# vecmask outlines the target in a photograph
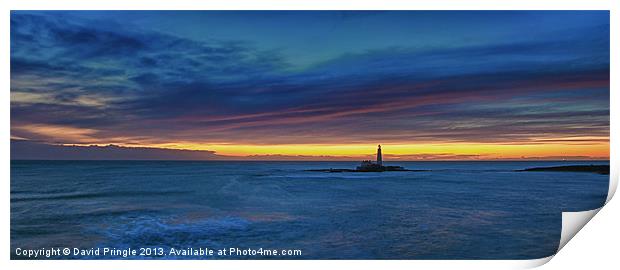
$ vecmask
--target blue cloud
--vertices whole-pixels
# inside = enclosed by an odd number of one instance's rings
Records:
[[[253,39],[248,35],[234,35],[228,39],[170,33],[153,21],[146,24],[122,23],[140,16],[181,19],[183,14],[123,13],[116,22],[105,13],[55,12],[13,12],[11,16],[11,55],[12,127],[35,123],[67,126],[96,130],[91,136],[96,142],[112,138],[147,138],[152,141],[225,140],[248,143],[294,143],[301,140],[311,142],[389,140],[427,140],[528,142],[537,134],[545,133],[550,137],[607,136],[609,128],[609,14],[604,12],[551,13],[510,12],[500,32],[490,22],[501,20],[492,13],[406,13],[338,13],[304,12],[294,16],[281,16],[281,24],[307,25],[308,34],[314,37],[329,36],[335,40],[318,38],[314,42],[345,44],[346,40],[331,36],[331,31],[351,30],[358,42],[347,47],[323,45],[321,51],[308,51],[312,46],[298,43],[299,34],[286,37],[275,35]],[[231,33],[240,33],[238,13],[216,13],[222,24],[203,27],[229,28]],[[435,20],[438,28],[415,33],[422,41],[405,40],[409,23],[427,24]],[[442,42],[446,36],[439,26],[449,24],[455,28],[455,35],[470,36],[474,40],[458,43]],[[535,31],[521,26],[522,21],[542,15],[545,19]],[[302,57],[324,55],[311,64],[300,65],[292,51]],[[556,18],[582,17],[582,24],[559,24]],[[354,24],[362,21],[378,23],[365,33]],[[326,17],[332,24],[313,25],[312,16]],[[202,26],[176,23],[179,32]],[[267,47],[271,40],[286,41],[279,47]],[[15,129],[11,133],[19,137],[35,136]],[[259,25],[268,23],[257,17],[252,17]],[[402,22],[403,28],[393,28],[395,21]],[[429,44],[424,45],[424,35],[428,36]]]

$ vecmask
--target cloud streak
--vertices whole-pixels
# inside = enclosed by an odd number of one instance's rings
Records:
[[[248,144],[351,144],[371,142],[394,143],[492,143],[515,144],[570,143],[605,143],[609,135],[609,14],[605,12],[564,13],[560,12],[514,13],[514,22],[500,22],[509,33],[496,31],[491,24],[476,25],[478,32],[458,28],[469,23],[467,11],[453,18],[456,35],[478,36],[479,41],[439,42],[447,37],[441,31],[418,34],[418,39],[403,41],[396,33],[409,31],[389,24],[392,20],[427,21],[435,15],[438,25],[445,16],[435,13],[385,13],[343,17],[319,12],[298,14],[296,24],[308,23],[313,16],[325,16],[332,26],[308,29],[308,35],[321,36],[333,31],[350,31],[373,45],[372,39],[393,40],[393,44],[377,46],[359,42],[352,45],[320,48],[325,56],[311,64],[301,65],[289,53],[307,48],[297,42],[298,37],[264,36],[246,39],[242,36],[216,38],[199,33],[175,35],[152,22],[130,24],[106,18],[103,22],[76,12],[65,12],[62,16],[49,12],[11,12],[11,136],[56,143],[91,143],[162,144],[174,142]],[[166,20],[178,19],[179,30],[200,25],[184,25],[182,12],[157,15]],[[234,34],[238,31],[232,22],[236,16],[232,12],[217,18]],[[559,25],[549,18],[588,17],[579,24]],[[534,31],[517,23],[533,16],[544,17]],[[361,31],[354,23],[374,20],[373,30]],[[129,23],[142,13],[122,14]],[[473,15],[494,20],[493,12]],[[264,46],[278,39],[282,47]],[[346,43],[345,38],[332,40],[335,44]],[[318,50],[307,54],[318,55]]]

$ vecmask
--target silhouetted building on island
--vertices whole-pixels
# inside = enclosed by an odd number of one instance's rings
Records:
[[[402,167],[398,166],[383,166],[383,161],[381,147],[382,146],[378,145],[377,153],[376,162],[370,161],[372,160],[364,160],[356,169],[356,171],[380,172],[383,171],[401,171],[406,170]]]
[[[366,160],[362,161],[360,165],[355,169],[336,169],[332,168],[328,169],[311,169],[305,171],[315,171],[336,173],[347,172],[373,172],[396,171],[415,171],[413,170],[409,170],[404,168],[400,166],[384,166],[383,161],[381,147],[382,146],[378,145],[376,161]]]

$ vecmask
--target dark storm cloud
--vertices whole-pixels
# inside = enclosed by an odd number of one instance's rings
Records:
[[[187,141],[227,141],[239,143],[336,143],[379,141],[409,141],[524,142],[538,143],[542,139],[555,140],[559,137],[609,136],[609,24],[557,31],[535,40],[519,39],[472,45],[415,48],[393,47],[340,54],[315,64],[300,67],[290,64],[295,61],[273,49],[260,49],[254,42],[239,40],[195,40],[129,26],[114,27],[68,16],[53,17],[45,14],[15,14],[11,15],[11,57],[12,125],[38,123],[96,130],[88,136],[95,142],[119,138],[150,138],[150,142]],[[32,135],[14,128],[11,135],[23,137]]]

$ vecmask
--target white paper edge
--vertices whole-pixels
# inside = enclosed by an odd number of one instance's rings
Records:
[[[562,226],[561,237],[557,252],[559,252],[579,231],[599,212],[602,207],[595,209],[586,211],[576,212],[562,212]]]
[[[604,205],[598,208],[586,211],[574,212],[562,212],[562,229],[560,242],[556,254],[590,221],[604,206]],[[610,173],[608,194],[605,203],[606,205],[613,197],[617,188],[618,182],[618,164],[616,164],[610,160]],[[548,259],[552,258],[552,256]]]
[[[99,261],[95,264],[91,261],[10,261],[8,253],[4,252],[4,260],[0,260],[0,264],[11,270],[11,266],[23,269],[39,269],[43,267],[56,266],[68,269],[82,269],[86,267],[94,269],[108,269],[112,267],[138,267],[149,266],[153,269],[167,269],[171,267],[185,266],[189,269],[203,269],[209,266],[219,266],[229,269],[233,266],[244,266],[253,265],[262,270],[265,265],[273,266],[277,269],[295,265],[294,261],[289,264],[270,264],[277,261],[243,261],[238,264],[234,261],[214,262],[206,264],[199,264],[194,261],[117,261]],[[97,7],[105,9],[196,9],[197,3],[188,0],[150,2],[148,7],[138,1],[130,1],[120,2],[111,8],[112,1],[102,1],[74,2],[69,4],[70,0],[57,1],[53,2],[37,0],[11,1],[0,2],[3,10],[12,9],[90,9]],[[460,269],[516,269],[531,268],[543,265],[552,259],[555,255],[544,258],[528,260],[482,260],[464,261],[460,260],[448,261],[410,261],[400,264],[391,264],[398,261],[379,261],[383,264],[373,264],[378,261],[358,261],[362,269],[378,266],[384,267],[388,264],[398,269],[408,269],[412,266],[422,266],[434,269],[447,266],[456,267]],[[583,1],[566,1],[559,5],[542,1],[534,1],[526,0],[497,4],[476,0],[465,2],[455,2],[450,4],[451,9],[463,10],[470,9],[500,9],[512,10],[516,9],[593,10],[613,10],[612,6],[617,6],[610,1],[591,2]],[[566,212],[562,214],[562,234],[558,251],[566,245],[569,241],[601,208],[582,212]],[[619,129],[614,126],[614,91],[610,91],[610,110],[611,114],[610,123],[610,158],[614,159],[614,131]],[[303,269],[316,269],[316,266],[351,266],[356,264],[344,265],[345,261],[301,261],[309,264],[296,264]],[[610,201],[615,193],[618,183],[617,165],[610,161],[611,169],[609,190],[606,203]],[[245,9],[273,9],[277,6],[281,9],[296,9],[279,3],[274,3],[268,8],[259,5],[269,5],[270,0],[246,3]],[[234,9],[222,2],[215,1],[200,4],[203,9],[207,6],[217,9]],[[378,6],[364,6],[368,9],[398,9],[403,7],[391,3],[382,5],[378,2],[373,2]],[[445,9],[446,4],[440,1],[418,4],[426,5],[426,9]],[[9,126],[9,110],[7,105],[3,110],[5,127]],[[7,65],[3,65],[1,69],[7,86],[9,85]],[[8,229],[9,219],[7,218],[4,226],[6,231],[0,237],[8,242]],[[1,144],[5,154],[5,160],[9,160],[8,155],[8,144]],[[2,171],[8,176],[8,162],[2,165]],[[9,217],[9,203],[4,205],[5,217]],[[346,9],[346,3],[342,6],[332,3],[337,6],[326,9]],[[610,16],[612,30],[617,24],[613,22],[618,16]],[[616,58],[612,49],[610,66],[613,66]],[[616,40],[611,30],[611,48]],[[4,20],[1,24],[7,28],[8,20]],[[3,60],[8,60],[8,53],[2,55]],[[4,245],[0,250],[7,251],[8,245]],[[9,131],[5,130],[5,139],[9,137]],[[8,12],[0,17],[8,18]],[[9,100],[8,90],[4,96]],[[231,2],[243,2],[243,0],[234,0]],[[9,37],[7,31],[2,36]],[[6,49],[8,43],[1,46]],[[612,76],[610,85],[614,85]],[[409,4],[415,6],[415,1]]]

